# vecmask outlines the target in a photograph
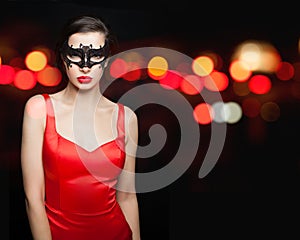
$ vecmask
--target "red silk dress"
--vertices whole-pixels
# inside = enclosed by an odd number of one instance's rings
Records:
[[[43,159],[45,182],[45,205],[53,240],[128,240],[132,239],[132,232],[119,205],[116,200],[116,191],[114,187],[117,183],[117,179],[124,165],[125,158],[124,145],[124,106],[118,103],[118,116],[117,125],[118,135],[115,139],[101,145],[93,151],[88,151],[82,148],[73,142],[63,137],[56,131],[54,111],[50,96],[47,94],[43,94],[46,101],[47,113],[42,155]]]

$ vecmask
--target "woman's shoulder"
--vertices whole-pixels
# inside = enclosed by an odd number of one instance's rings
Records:
[[[43,95],[45,94],[36,94],[32,96],[27,99],[26,104],[27,105],[45,105],[45,97]]]
[[[132,109],[128,106],[120,102],[115,102],[113,103],[115,107],[117,104],[118,106],[123,108],[124,110],[125,117],[129,119],[133,116],[135,119],[136,117],[136,115],[133,109]]]
[[[128,117],[132,117],[137,118],[136,114],[133,109],[132,109],[129,107],[125,105],[123,105],[124,107],[125,116]]]
[[[122,107],[124,110],[125,118],[133,120],[137,118],[136,114],[133,109],[132,109],[128,106],[120,102],[116,102],[111,100],[107,98],[105,99],[106,103],[106,106],[112,109],[117,109],[118,107]]]
[[[137,116],[134,110],[127,106],[123,104],[120,104],[124,106],[124,114],[125,124],[127,129],[131,129],[132,127],[136,127],[138,123],[138,121]]]
[[[26,102],[25,107],[25,113],[30,114],[28,115],[33,116],[38,117],[36,116],[42,117],[44,116],[46,112],[46,108],[45,99],[43,95],[44,94],[37,94],[30,97],[29,98]]]

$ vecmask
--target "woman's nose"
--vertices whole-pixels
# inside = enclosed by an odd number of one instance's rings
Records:
[[[85,73],[89,72],[90,70],[90,68],[86,66],[83,67],[79,69],[81,70],[81,71]]]

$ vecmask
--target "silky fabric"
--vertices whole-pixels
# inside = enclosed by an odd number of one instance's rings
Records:
[[[88,151],[71,141],[63,137],[57,132],[54,111],[51,98],[48,94],[43,94],[46,102],[47,110],[47,114],[42,154],[45,180],[45,205],[52,236],[52,240],[128,240],[132,239],[132,232],[120,207],[116,199],[116,191],[114,187],[117,183],[118,177],[124,165],[125,160],[124,143],[125,139],[124,128],[124,106],[118,102],[117,134],[116,138],[101,145],[92,151]]]

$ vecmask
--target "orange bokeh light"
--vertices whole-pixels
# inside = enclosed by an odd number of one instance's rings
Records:
[[[203,124],[203,125],[211,123],[213,119],[214,115],[213,109],[211,105],[206,103],[199,103],[194,109],[193,114],[195,121],[199,123],[199,124]]]
[[[62,75],[59,69],[54,67],[48,66],[36,73],[36,77],[38,82],[43,85],[46,86],[56,86],[60,83],[62,79]]]
[[[239,82],[243,82],[248,80],[252,73],[252,72],[246,63],[245,63],[242,61],[236,60],[232,62],[229,67],[229,72],[233,80]]]
[[[204,85],[208,90],[213,91],[223,91],[227,88],[229,84],[229,80],[226,74],[218,71],[213,71],[209,76],[204,78]]]

